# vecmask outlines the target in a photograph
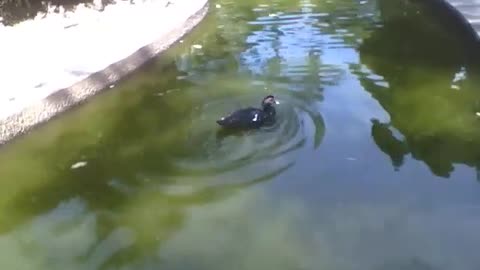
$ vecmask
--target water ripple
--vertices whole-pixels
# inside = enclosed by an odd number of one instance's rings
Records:
[[[262,97],[258,92],[247,92],[243,94],[235,94],[235,101],[228,96],[211,97],[205,102],[195,108],[195,116],[191,121],[192,126],[185,139],[186,148],[196,149],[186,155],[172,157],[173,162],[179,171],[183,171],[181,177],[190,176],[208,176],[212,179],[218,179],[222,181],[235,181],[250,182],[268,175],[276,174],[294,164],[297,151],[306,146],[312,135],[306,127],[308,125],[316,125],[314,137],[322,139],[324,131],[323,120],[320,115],[316,113],[312,114],[312,110],[304,105],[303,102],[288,94],[275,94],[282,104],[277,105],[277,120],[274,125],[257,130],[237,133],[229,133],[217,127],[215,121],[218,117],[227,113],[236,108],[258,104]]]

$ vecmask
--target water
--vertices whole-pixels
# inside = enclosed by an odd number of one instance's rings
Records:
[[[100,97],[3,148],[0,154],[0,264],[2,269],[370,269],[378,270],[476,269],[480,264],[476,249],[480,243],[478,228],[480,221],[478,170],[480,163],[479,95],[475,67],[466,63],[461,42],[422,7],[415,3],[342,0],[322,1],[224,1],[214,2],[206,20],[190,35],[164,56]],[[261,99],[273,92],[281,103],[277,108],[278,121],[273,127],[235,136],[221,136],[214,120],[233,109],[259,104]]]

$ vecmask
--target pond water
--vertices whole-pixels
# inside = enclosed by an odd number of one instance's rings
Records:
[[[293,1],[220,0],[212,3],[209,15],[194,31],[163,56],[101,96],[0,150],[0,269],[170,269],[353,269],[386,270],[477,269],[480,265],[476,249],[480,244],[480,187],[479,183],[480,153],[480,94],[474,66],[467,64],[464,44],[421,5],[404,1],[309,0]],[[282,104],[277,106],[278,120],[274,126],[245,134],[222,136],[215,122],[217,118],[237,108],[259,104],[262,98],[272,92]]]

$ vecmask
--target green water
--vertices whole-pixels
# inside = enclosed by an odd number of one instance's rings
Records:
[[[464,45],[423,6],[405,1],[357,1],[353,0],[309,1],[241,1],[222,0],[212,3],[209,15],[195,30],[164,56],[94,100],[5,147],[0,150],[0,269],[70,270],[103,269],[239,269],[353,269],[386,270],[477,269],[480,265],[477,249],[480,243],[480,189],[477,172],[480,167],[480,94],[474,65],[466,65]],[[242,106],[259,105],[261,98],[272,92],[278,97],[278,121],[273,127],[235,136],[220,136],[215,119]]]

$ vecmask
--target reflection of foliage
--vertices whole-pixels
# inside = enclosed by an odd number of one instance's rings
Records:
[[[65,11],[72,11],[80,4],[90,5],[93,4],[93,0],[51,0],[47,1],[35,0],[0,0],[0,18],[4,18],[3,19],[2,23],[6,25],[12,25],[20,22],[24,20],[33,18],[39,13],[44,13],[48,11],[50,7],[55,7],[55,12],[58,12],[61,6]],[[102,5],[110,4],[114,2],[113,0],[102,0]]]
[[[188,137],[190,116],[196,113],[192,105],[199,101],[199,94],[170,94],[168,99],[156,97],[157,94],[187,88],[212,71],[230,69],[236,65],[240,66],[238,55],[245,49],[243,41],[250,30],[247,26],[235,33],[244,23],[236,25],[227,20],[223,23],[231,23],[211,36],[195,31],[191,38],[195,40],[200,34],[205,49],[200,52],[185,53],[176,58],[177,49],[161,60],[172,63],[167,68],[154,66],[138,74],[136,80],[125,84],[118,90],[92,102],[82,109],[82,114],[67,115],[36,133],[21,140],[18,144],[4,149],[0,169],[2,179],[16,179],[16,183],[0,198],[0,207],[11,214],[2,215],[9,218],[0,219],[0,230],[6,231],[28,218],[52,208],[62,201],[77,195],[86,200],[91,208],[97,211],[121,209],[136,192],[147,186],[143,181],[161,182],[165,184],[176,183],[168,176],[178,174],[180,169],[170,162],[172,157],[202,154],[191,152],[202,150],[179,144],[179,139]],[[321,82],[321,66],[318,57],[312,57],[306,72],[309,82],[305,91],[285,92],[299,108],[309,114],[315,126],[315,147],[319,145],[324,133],[322,118],[315,109],[315,103],[321,100],[321,93],[318,86]],[[223,8],[217,12],[231,12],[235,14],[218,15],[219,18],[234,16],[240,20],[253,20],[255,16],[251,7],[243,4],[231,9]],[[213,89],[203,93],[205,99],[235,94],[226,90],[220,91]],[[71,171],[70,166],[79,161],[87,162],[87,167]],[[285,151],[293,151],[302,145],[295,145]],[[28,164],[30,171],[23,170],[23,164]],[[164,89],[173,84],[176,89]],[[209,17],[208,26],[215,22]],[[128,89],[142,89],[140,93]],[[189,44],[187,39],[180,49]],[[175,117],[161,117],[169,114]],[[160,79],[156,73],[162,73]]]
[[[245,175],[238,175],[238,179],[212,179],[215,175],[195,176],[187,171],[180,170],[173,161],[175,157],[181,157],[196,154],[199,149],[182,143],[188,134],[195,95],[173,92],[169,98],[160,98],[155,95],[165,87],[165,81],[158,79],[154,68],[145,73],[137,74],[137,80],[128,82],[114,93],[108,93],[106,97],[94,101],[82,108],[82,114],[71,114],[50,124],[48,128],[38,131],[34,136],[52,141],[45,143],[28,136],[19,141],[19,145],[12,145],[5,149],[0,168],[2,179],[17,179],[9,188],[16,191],[8,195],[2,193],[2,198],[9,200],[0,202],[3,217],[0,221],[1,232],[8,231],[29,219],[56,207],[60,203],[75,197],[84,200],[90,212],[97,214],[97,230],[101,238],[111,233],[112,226],[126,226],[134,231],[137,237],[135,246],[121,253],[120,260],[128,260],[137,257],[149,256],[161,242],[170,237],[172,232],[180,228],[185,218],[185,212],[191,207],[214,202],[226,198],[247,187],[272,178],[288,168],[291,164],[270,170],[253,179],[245,179]],[[171,66],[161,71],[167,80],[183,75]],[[12,157],[25,162],[34,171],[23,171],[23,165],[11,166],[13,162],[4,162]],[[69,167],[79,160],[86,161],[88,166],[73,170]],[[189,83],[180,81],[176,86],[185,90]],[[216,185],[208,185],[213,180],[223,181]],[[142,93],[130,90],[141,87]],[[169,114],[175,117],[157,117]],[[76,125],[64,125],[74,121]]]
[[[0,238],[0,266],[4,269],[41,269],[58,270],[62,269],[81,270],[117,269],[190,269],[229,269],[238,265],[243,265],[242,269],[291,269],[306,265],[306,260],[316,267],[320,264],[309,261],[317,257],[313,256],[312,241],[305,241],[303,232],[292,229],[303,215],[303,207],[292,202],[280,203],[267,200],[261,192],[241,192],[219,203],[208,206],[186,207],[180,211],[186,215],[182,218],[183,224],[160,224],[148,223],[159,219],[164,212],[163,220],[168,220],[168,201],[163,202],[162,196],[148,195],[140,202],[136,200],[129,212],[130,223],[152,225],[141,229],[148,231],[151,243],[161,238],[161,243],[139,251],[136,257],[125,256],[134,246],[143,232],[124,227],[117,227],[104,236],[98,233],[98,219],[96,214],[88,211],[86,202],[76,198],[67,201],[62,205],[17,228],[15,232]],[[276,256],[282,257],[274,260],[264,260]],[[172,234],[169,230],[174,228],[176,233]],[[287,241],[289,245],[281,245]],[[172,202],[176,206],[178,201]]]
[[[337,84],[343,75],[342,69],[334,65],[329,65],[322,63],[320,45],[322,41],[318,31],[317,19],[307,24],[302,28],[305,33],[307,46],[303,46],[297,38],[297,32],[289,32],[287,28],[276,24],[276,20],[282,20],[282,15],[268,19],[270,14],[282,12],[287,16],[298,13],[299,8],[298,3],[292,1],[278,0],[264,5],[260,8],[257,1],[244,1],[240,3],[228,1],[219,1],[223,8],[213,11],[217,14],[214,19],[217,26],[217,30],[213,37],[205,38],[204,49],[201,53],[195,54],[189,66],[185,65],[179,65],[179,69],[189,73],[188,80],[193,80],[197,83],[204,80],[212,75],[212,71],[216,72],[214,76],[234,69],[241,74],[253,76],[261,84],[265,87],[265,94],[270,91],[287,98],[288,102],[308,115],[315,125],[314,145],[318,147],[324,134],[324,126],[322,118],[315,107],[323,98],[322,90],[324,86]],[[295,59],[289,59],[288,52],[293,52],[294,50],[302,60],[299,66],[289,65]],[[269,49],[274,53],[265,53]],[[227,83],[224,87],[231,87]],[[324,9],[323,5],[319,9]],[[296,68],[297,72],[293,72]]]
[[[405,137],[403,143],[392,136],[385,136],[388,132],[376,129],[387,124],[377,123],[372,132],[376,130],[374,137],[382,151],[386,151],[397,166],[406,153],[406,147],[414,158],[424,161],[436,175],[448,177],[453,170],[453,164],[460,163],[479,167],[480,152],[478,152],[480,129],[475,115],[480,99],[478,92],[470,85],[476,82],[467,69],[467,79],[456,83],[460,84],[461,90],[452,89],[453,80],[457,72],[462,71],[464,57],[461,44],[423,11],[423,6],[410,4],[403,15],[391,20],[385,20],[385,26],[374,31],[369,39],[365,40],[360,49],[362,63],[382,78],[380,81],[373,78],[370,71],[365,71],[359,66],[351,65],[353,72],[358,75],[365,89],[371,93],[391,116],[391,125],[400,131]],[[385,88],[379,83],[382,79],[389,87]]]
[[[407,148],[404,142],[394,136],[392,131],[387,124],[381,123],[376,119],[372,121],[372,131],[371,131],[373,139],[379,148],[386,154],[390,156],[393,166],[397,168],[403,165],[404,157],[407,153]]]
[[[231,89],[244,89],[232,87],[219,91],[213,88],[208,91],[200,92],[186,91],[189,87],[202,82],[198,76],[212,72],[211,68],[221,70],[236,65],[233,51],[219,49],[218,44],[208,41],[236,42],[229,39],[220,32],[216,40],[207,35],[201,38],[205,45],[203,53],[195,51],[173,58],[190,43],[188,39],[162,59],[159,67],[153,65],[138,73],[135,80],[124,82],[116,91],[97,98],[81,108],[81,112],[67,115],[4,149],[0,159],[0,179],[16,179],[9,187],[0,192],[0,208],[4,218],[0,218],[0,231],[7,232],[30,219],[54,208],[64,201],[77,197],[87,203],[89,211],[98,215],[97,229],[101,237],[107,236],[115,226],[127,226],[135,231],[138,237],[136,246],[122,253],[121,260],[147,256],[185,222],[185,213],[190,207],[223,199],[244,188],[270,179],[291,166],[286,164],[263,171],[263,175],[248,180],[244,175],[237,175],[239,179],[208,179],[216,177],[208,174],[197,176],[176,166],[175,159],[192,155],[201,156],[202,148],[198,145],[187,144],[192,120],[196,114],[195,107],[202,100],[215,99],[224,95],[236,95]],[[72,170],[71,165],[79,161],[86,162],[86,166]],[[244,39],[240,33],[233,38],[240,40]],[[207,186],[213,180],[221,184]],[[191,39],[200,35],[196,30]],[[24,170],[24,166],[28,166],[30,170]]]
[[[205,157],[202,138],[189,138],[193,120],[198,120],[196,107],[213,100],[256,92],[253,88],[267,86],[265,91],[274,91],[287,100],[302,118],[298,125],[311,125],[306,130],[315,132],[297,140],[272,157],[280,159],[286,154],[305,146],[306,138],[312,138],[314,148],[319,146],[324,134],[324,123],[317,106],[323,100],[323,88],[338,83],[344,76],[343,68],[333,64],[325,64],[322,57],[324,47],[343,44],[342,38],[357,40],[350,35],[357,27],[355,21],[334,20],[336,16],[350,16],[359,6],[352,1],[341,0],[341,5],[346,9],[337,9],[334,4],[320,4],[311,12],[330,13],[327,17],[309,18],[298,14],[300,9],[295,1],[274,1],[260,14],[254,11],[258,1],[220,1],[222,8],[211,10],[216,16],[209,16],[202,27],[217,27],[216,32],[196,31],[161,61],[169,63],[165,69],[154,65],[137,74],[135,80],[125,82],[114,92],[98,98],[80,109],[80,113],[67,115],[6,149],[4,155],[0,156],[0,179],[16,179],[8,188],[0,192],[0,207],[4,218],[0,219],[0,230],[5,232],[32,218],[55,207],[60,203],[75,197],[84,201],[90,211],[98,216],[97,230],[101,238],[110,233],[114,226],[127,226],[137,233],[138,245],[122,254],[122,261],[149,256],[158,244],[166,240],[185,222],[187,210],[194,206],[221,200],[251,185],[271,179],[291,166],[290,162],[264,171],[264,175],[247,179],[246,175],[237,175],[238,179],[212,179],[222,184],[207,186],[213,176],[204,171],[197,175],[178,166],[173,158]],[[275,25],[274,21],[282,18],[272,18],[271,23],[257,19],[279,11],[305,19],[302,30],[306,38],[298,39],[298,31]],[[204,45],[202,49],[185,50],[192,40]],[[73,170],[69,167],[79,161],[86,161],[88,166]],[[324,43],[322,31],[326,31],[335,41]],[[199,84],[208,88],[193,92],[186,89]],[[348,29],[346,34],[334,33],[339,24]],[[273,49],[273,55],[261,53],[264,47]],[[233,79],[239,77],[253,79],[246,82]],[[330,21],[330,27],[322,26],[325,21]],[[288,52],[296,53],[293,59]]]

